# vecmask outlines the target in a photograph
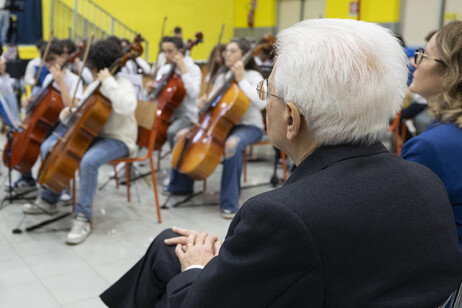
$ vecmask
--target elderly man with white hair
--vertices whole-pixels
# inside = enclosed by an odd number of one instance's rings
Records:
[[[436,307],[444,302],[462,280],[462,255],[459,249],[450,205],[443,185],[430,170],[389,153],[378,140],[393,115],[399,110],[405,91],[407,76],[406,58],[399,44],[389,31],[377,25],[350,20],[320,20],[301,22],[281,32],[277,38],[275,67],[268,81],[263,81],[256,86],[261,98],[267,100],[267,126],[269,138],[275,146],[289,154],[298,166],[283,187],[253,197],[242,206],[233,220],[223,243],[206,233],[178,228],[169,229],[157,236],[143,258],[117,282],[100,296],[111,307],[387,307]]]

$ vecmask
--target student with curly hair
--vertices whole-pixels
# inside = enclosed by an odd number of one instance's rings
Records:
[[[75,217],[72,223],[72,227],[66,238],[66,244],[77,244],[83,242],[91,232],[92,206],[97,187],[98,169],[101,165],[118,158],[129,156],[135,149],[135,144],[137,136],[137,124],[134,114],[137,102],[134,86],[127,80],[117,75],[112,76],[108,69],[117,58],[121,57],[121,50],[110,42],[106,40],[95,43],[90,50],[87,64],[96,82],[89,85],[83,96],[83,103],[95,87],[101,83],[100,92],[112,102],[112,112],[99,134],[94,140],[80,162],[80,192],[78,201],[75,207]],[[24,203],[23,212],[30,214],[53,214],[58,212],[57,205],[59,195],[45,188],[40,197],[33,203]],[[52,149],[57,140],[56,135],[52,135],[42,144],[41,152],[42,158]],[[60,115],[61,122],[65,123],[70,113],[69,107],[65,107]]]

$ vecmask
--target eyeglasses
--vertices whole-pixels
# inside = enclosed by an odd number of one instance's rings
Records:
[[[423,58],[426,58],[437,62],[444,65],[446,64],[441,60],[431,57],[426,54],[425,53],[425,49],[421,48],[419,48],[415,51],[414,58],[415,64],[418,65],[422,63]]]
[[[269,96],[272,96],[284,101],[284,99],[269,92],[268,89],[268,80],[266,79],[264,79],[257,84],[257,89],[256,87],[257,94],[260,99],[260,100],[265,101],[267,100]]]

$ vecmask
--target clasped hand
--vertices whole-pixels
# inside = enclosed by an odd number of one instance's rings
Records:
[[[214,257],[218,255],[222,242],[215,236],[208,235],[206,232],[200,233],[198,231],[185,229],[176,227],[172,227],[172,230],[176,233],[180,234],[180,236],[171,238],[165,240],[164,243],[168,245],[176,245],[175,252],[181,264],[182,271],[192,265],[200,265],[204,266]]]

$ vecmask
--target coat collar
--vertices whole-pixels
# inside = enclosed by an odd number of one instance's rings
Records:
[[[378,142],[371,145],[345,144],[321,146],[303,160],[286,182],[287,185],[323,169],[336,162],[356,157],[360,157],[372,155],[380,153],[389,152],[382,143]]]

